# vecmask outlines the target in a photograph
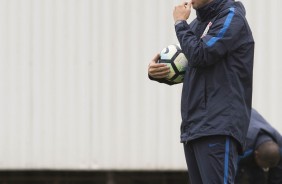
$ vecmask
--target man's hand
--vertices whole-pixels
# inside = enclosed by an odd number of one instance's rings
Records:
[[[160,58],[160,56],[158,53],[152,60],[149,64],[148,69],[148,74],[152,77],[157,79],[161,79],[167,77],[170,71],[170,68],[165,64],[161,63],[157,63],[157,62]]]
[[[189,18],[191,11],[191,6],[192,2],[190,1],[188,2],[184,2],[181,4],[177,6],[175,6],[173,13],[174,20],[175,22],[179,20],[187,20]]]

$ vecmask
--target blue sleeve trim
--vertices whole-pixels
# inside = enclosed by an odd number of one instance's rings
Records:
[[[210,47],[214,45],[218,40],[222,38],[230,25],[232,21],[233,17],[235,13],[235,8],[231,7],[233,8],[229,8],[230,11],[224,23],[223,27],[220,31],[216,37],[212,37],[206,44]]]
[[[224,161],[225,159],[224,164],[225,162],[224,169],[224,184],[227,184],[228,179],[229,175],[228,177],[228,172],[229,166],[228,168],[229,164],[229,153],[230,149],[229,151],[230,143],[230,139],[229,136],[226,140],[225,149],[225,157]]]
[[[249,156],[253,153],[253,150],[251,149],[249,149],[245,151],[244,154],[239,156],[238,158],[238,162],[239,162],[243,159]]]

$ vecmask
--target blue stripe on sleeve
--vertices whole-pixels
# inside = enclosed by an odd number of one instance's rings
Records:
[[[224,23],[223,27],[220,31],[216,37],[212,37],[206,44],[210,47],[214,45],[218,40],[222,38],[230,25],[232,20],[235,13],[235,8],[231,7],[233,8],[229,8],[230,11]]]
[[[243,155],[238,156],[238,162],[239,162],[243,159],[249,156],[253,153],[253,150],[251,149],[246,150],[243,154]]]
[[[229,164],[229,150],[230,144],[230,140],[229,136],[226,140],[225,151],[224,167],[224,184],[227,184],[228,178],[228,174],[229,166],[228,168]]]

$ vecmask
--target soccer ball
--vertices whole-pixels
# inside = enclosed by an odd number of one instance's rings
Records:
[[[179,83],[183,82],[184,78],[184,77],[188,63],[188,61],[183,53],[179,44],[174,44],[168,46],[161,51],[160,56],[159,63],[163,63],[168,64],[166,65],[170,67],[170,72],[168,76],[167,75],[166,80],[170,81],[174,83]]]

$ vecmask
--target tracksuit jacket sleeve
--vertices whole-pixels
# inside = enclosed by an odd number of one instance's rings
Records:
[[[172,85],[177,84],[179,83],[175,83],[171,81],[169,81],[165,79],[158,79],[154,78],[149,75],[148,74],[148,78],[151,80],[158,81],[156,82],[163,83],[168,85]]]
[[[200,39],[198,35],[197,37],[189,25],[185,20],[175,26],[175,29],[178,40],[185,55],[188,59],[188,65],[191,67],[204,67],[212,65],[222,60],[222,58],[235,48],[249,42],[247,34],[245,27],[244,29],[245,24],[242,16],[235,14],[235,10],[232,8],[230,8],[228,13],[224,16],[217,18],[212,24],[209,29],[207,35]]]

